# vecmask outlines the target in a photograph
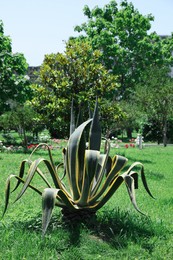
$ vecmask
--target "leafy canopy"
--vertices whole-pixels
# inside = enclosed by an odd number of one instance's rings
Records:
[[[13,104],[13,103],[18,102],[22,103],[23,102],[27,99],[27,95],[30,93],[29,88],[29,82],[27,76],[26,78],[26,74],[27,68],[28,66],[24,57],[23,54],[19,53],[14,54],[12,51],[11,40],[9,36],[5,36],[4,33],[3,24],[1,20],[0,21],[0,94],[1,92],[0,99],[0,107],[1,113],[4,111],[8,110]]]
[[[146,70],[146,75],[143,79],[143,82],[136,86],[135,91],[135,95],[132,96],[132,100],[137,104],[139,111],[146,115],[149,124],[153,123],[153,129],[155,123],[157,127],[154,132],[155,137],[152,139],[157,138],[157,132],[161,133],[162,139],[165,146],[166,146],[167,141],[168,121],[172,119],[173,115],[173,110],[172,106],[173,100],[173,79],[168,76],[168,69],[164,67],[162,68],[154,67]],[[157,140],[159,142],[161,141],[159,135]]]
[[[122,1],[119,9],[116,1],[113,0],[102,8],[97,6],[91,10],[88,6],[84,6],[84,15],[89,19],[80,26],[76,26],[75,30],[79,32],[84,32],[84,36],[79,38],[87,37],[91,42],[93,49],[101,50],[102,54],[102,61],[105,65],[107,69],[115,75],[118,75],[119,82],[121,85],[121,91],[123,94],[126,89],[134,86],[135,84],[141,81],[146,69],[151,65],[163,66],[172,64],[173,60],[172,54],[173,48],[173,36],[166,38],[162,38],[155,33],[148,33],[151,28],[151,23],[155,18],[151,15],[144,16],[136,9],[132,3],[129,3],[125,0]]]
[[[46,55],[40,71],[40,79],[41,85],[33,85],[34,95],[32,102],[37,111],[43,116],[49,129],[59,129],[59,138],[64,132],[68,136],[69,125],[66,123],[70,121],[70,105],[72,98],[74,101],[74,107],[77,113],[79,103],[83,108],[84,113],[88,112],[88,100],[92,106],[95,101],[95,97],[98,96],[100,100],[111,99],[116,95],[118,87],[117,81],[117,77],[108,73],[106,69],[100,61],[101,56],[101,52],[98,50],[93,51],[90,42],[85,40],[79,41],[72,39],[66,44],[66,50],[64,54],[57,53],[57,54]],[[114,106],[116,109],[117,105],[114,101]]]

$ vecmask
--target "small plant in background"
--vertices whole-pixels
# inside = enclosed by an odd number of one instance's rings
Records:
[[[11,179],[17,179],[17,183],[13,191],[17,189],[22,183],[23,186],[17,197],[16,201],[20,199],[27,189],[30,188],[42,196],[42,211],[43,209],[42,226],[43,234],[44,236],[51,218],[52,212],[55,206],[62,208],[62,212],[64,216],[69,218],[74,215],[86,217],[96,213],[111,197],[113,195],[123,182],[125,182],[131,201],[137,211],[141,212],[136,204],[135,193],[135,189],[138,188],[138,174],[140,173],[144,187],[151,197],[153,197],[147,185],[144,173],[144,167],[140,162],[136,162],[129,167],[124,173],[120,174],[127,162],[127,158],[117,155],[115,155],[112,159],[109,154],[110,150],[110,145],[107,141],[107,149],[103,155],[100,151],[101,143],[101,130],[99,122],[98,109],[98,105],[96,104],[94,113],[92,118],[84,122],[75,129],[75,124],[73,108],[71,114],[71,132],[69,140],[67,144],[67,148],[63,150],[64,162],[57,166],[54,164],[51,152],[48,145],[47,146],[50,160],[42,158],[32,161],[32,155],[42,144],[38,145],[32,153],[29,159],[22,161],[20,169],[19,175],[10,175],[7,180],[6,189],[4,215],[9,203]],[[41,190],[31,185],[31,181],[36,173],[42,178],[45,183],[45,189]],[[54,186],[50,184],[44,173],[40,170],[39,166],[42,162],[45,164],[52,178]],[[64,170],[64,177],[68,178],[66,182],[59,177],[59,169],[63,166]],[[25,179],[24,177],[26,163],[29,165],[29,169]],[[140,172],[135,171],[136,166],[140,167]]]
[[[3,151],[3,143],[0,139],[0,151]]]
[[[123,141],[121,140],[120,140],[117,138],[113,136],[112,136],[111,140],[109,140],[112,148],[120,148],[120,145],[119,144]]]
[[[4,137],[4,143],[6,143],[10,145],[10,144],[14,144],[15,142],[15,138],[9,133],[5,133],[3,134],[2,135],[3,139]]]
[[[21,151],[24,149],[20,146],[16,146],[10,145],[8,146],[4,145],[2,141],[0,141],[0,152],[9,153],[18,152],[16,151]]]
[[[37,144],[31,144],[27,146],[27,149],[32,150],[33,150],[39,145]]]
[[[39,141],[43,143],[44,141],[44,143],[48,143],[50,140],[50,135],[46,134],[47,135],[43,134],[40,134],[39,139]]]

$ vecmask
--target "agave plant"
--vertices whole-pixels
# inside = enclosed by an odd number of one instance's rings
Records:
[[[145,178],[143,165],[139,162],[133,163],[127,170],[122,173],[121,172],[127,162],[127,158],[116,154],[112,159],[110,156],[110,146],[108,141],[107,144],[107,149],[102,153],[100,152],[102,139],[98,113],[98,105],[96,104],[93,117],[82,123],[75,130],[73,112],[71,119],[71,134],[66,149],[63,150],[64,158],[63,163],[57,166],[54,164],[51,152],[48,146],[49,160],[42,158],[32,161],[32,153],[29,159],[22,161],[20,169],[19,175],[10,175],[7,180],[6,189],[4,215],[9,204],[10,190],[10,183],[13,178],[17,179],[17,183],[13,191],[17,189],[22,182],[23,186],[17,197],[16,201],[22,197],[28,187],[32,189],[42,196],[42,208],[43,212],[42,223],[43,236],[46,231],[51,218],[52,211],[56,205],[65,211],[77,214],[86,211],[90,213],[94,213],[102,207],[107,202],[120,186],[124,182],[125,182],[131,201],[137,211],[141,212],[136,203],[135,194],[135,190],[138,186],[138,175],[141,174],[141,178],[144,186],[149,195],[153,197],[149,189]],[[46,186],[43,191],[30,184],[35,174],[38,174],[44,181]],[[41,163],[45,164],[53,180],[54,187],[51,186],[44,173],[39,167]],[[62,164],[64,169],[64,175],[67,180],[65,183],[64,179],[60,178],[59,171]],[[29,164],[29,169],[25,179],[24,177],[25,169],[25,164]],[[136,166],[140,167],[140,171],[138,172],[134,170]],[[34,152],[38,149],[36,148],[33,152]]]

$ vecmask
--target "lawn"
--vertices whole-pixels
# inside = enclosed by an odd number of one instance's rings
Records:
[[[44,238],[41,237],[41,197],[31,190],[27,190],[26,194],[18,201],[14,205],[13,202],[17,193],[12,194],[9,207],[5,216],[0,222],[0,243],[1,247],[0,254],[0,259],[49,259],[74,260],[78,259],[82,260],[99,259],[109,260],[118,259],[173,259],[173,249],[172,245],[173,237],[173,187],[172,183],[173,166],[172,162],[173,152],[173,146],[164,147],[160,146],[153,146],[149,147],[145,147],[141,150],[132,147],[126,148],[112,148],[111,153],[124,155],[129,159],[128,165],[138,160],[144,164],[146,176],[151,192],[156,199],[152,199],[145,191],[141,182],[137,191],[137,202],[139,207],[146,215],[142,215],[135,210],[130,202],[125,185],[122,185],[105,206],[97,212],[97,217],[85,223],[78,222],[64,223],[61,217],[61,213],[60,209],[56,208],[53,213],[53,217],[50,225]],[[17,153],[0,153],[0,214],[2,214],[4,206],[4,198],[5,182],[8,175],[13,173],[17,174],[20,164],[23,159],[28,158],[29,154]],[[61,149],[53,150],[53,156],[58,163],[62,160]],[[43,185],[42,181],[37,178],[33,180],[38,187]],[[37,156],[46,157],[46,151],[39,151]]]

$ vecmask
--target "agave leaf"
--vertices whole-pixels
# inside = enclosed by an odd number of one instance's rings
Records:
[[[122,176],[117,176],[119,177],[115,178],[111,184],[106,192],[98,202],[94,200],[91,200],[90,203],[90,208],[96,211],[102,207],[107,202],[120,186],[123,182],[124,180]]]
[[[52,166],[52,163],[47,160],[43,158],[42,158],[35,160],[33,163],[33,165],[31,165],[28,175],[30,175],[30,178],[32,178],[34,173],[38,171],[38,165],[42,162],[44,162],[48,169],[50,174],[51,174],[51,176],[53,180],[54,184],[56,188],[61,188],[61,183],[60,179],[57,175],[56,172],[56,168]],[[49,184],[48,186],[50,186]]]
[[[94,179],[93,186],[91,193],[91,194],[93,197],[96,193],[102,181],[104,176],[105,176],[106,172],[107,160],[108,162],[110,148],[110,144],[108,141],[108,148],[107,146],[108,150],[107,148],[106,154],[102,155],[100,155],[100,158],[99,163],[100,167],[98,167],[98,170],[96,174]]]
[[[42,231],[43,237],[45,233],[49,224],[52,214],[52,212],[56,203],[56,199],[58,199],[58,198],[62,201],[63,201],[65,207],[67,207],[73,211],[77,209],[78,208],[74,205],[72,203],[70,199],[62,190],[58,189],[50,188],[46,188],[43,193],[42,196],[42,208],[43,212],[42,221]],[[62,202],[61,205],[62,207]]]
[[[84,122],[83,117],[83,115],[81,109],[81,104],[79,107],[79,111],[77,116],[76,127],[76,128],[81,124]]]
[[[110,171],[107,175],[107,182],[111,183],[114,178],[118,176],[120,172],[125,166],[128,160],[127,158],[119,155],[117,155],[113,157],[112,162],[111,170]]]
[[[70,127],[70,137],[71,135],[75,130],[75,122],[74,107],[74,102],[72,98],[71,108],[71,112]]]
[[[58,191],[57,189],[50,188],[46,188],[43,193],[42,196],[42,208],[43,212],[42,217],[42,233],[43,237],[46,231],[52,215],[52,211],[55,205],[56,196]]]
[[[131,176],[134,180],[134,188],[137,189],[138,189],[138,182],[139,176],[137,172],[133,171],[128,175]]]
[[[136,202],[135,191],[135,187],[134,182],[135,182],[132,176],[128,175],[125,175],[124,178],[126,185],[129,195],[131,201],[135,209],[142,214],[145,215],[145,214],[140,211],[138,207]]]
[[[5,194],[5,205],[3,213],[3,217],[7,209],[9,203],[10,191],[10,187],[11,179],[14,178],[15,178],[19,181],[17,182],[21,182],[24,183],[25,181],[18,176],[16,175],[11,174],[7,179],[6,183]],[[28,186],[39,194],[40,194],[41,196],[42,192],[33,186],[31,185]]]
[[[114,163],[109,174],[107,175],[106,179],[101,188],[90,201],[91,204],[95,201],[101,196],[103,195],[103,194],[106,190],[112,183],[117,177],[119,173],[124,167],[127,161],[127,158],[126,158],[122,156],[117,155],[115,159],[114,158]]]
[[[64,204],[64,206],[73,211],[77,210],[78,208],[79,210],[79,207],[73,203],[72,198],[71,200],[71,196],[70,198],[67,193],[62,190],[58,190],[58,199],[59,197]]]
[[[107,176],[111,170],[112,164],[112,159],[109,155],[106,165],[105,170],[105,175]]]
[[[27,162],[30,167],[32,163],[32,161],[27,159],[26,159],[24,160],[23,160],[20,167],[19,176],[21,179],[23,178],[25,170],[25,165]],[[37,170],[37,172],[40,176],[45,182],[48,186],[49,187],[51,187],[50,183],[48,181],[45,177],[41,170],[37,167],[36,172]],[[20,179],[19,179],[14,189],[13,188],[13,192],[16,190],[21,182]]]
[[[46,146],[48,151],[49,156],[51,164],[52,164],[52,166],[54,169],[55,171],[55,166],[54,165],[56,164],[54,164],[52,155],[51,150],[48,144],[46,143],[41,143],[37,145],[32,152],[29,158],[31,162],[31,158],[32,156],[36,151],[37,149],[43,146]]]
[[[142,166],[141,172],[141,176],[142,182],[144,186],[145,189],[150,196],[155,199],[155,198],[151,193],[148,187],[144,172],[144,167]]]
[[[105,174],[105,168],[107,157],[105,154],[101,154],[99,158],[98,166],[94,177],[93,182],[91,193],[91,196],[94,196],[98,189],[102,181]]]
[[[153,198],[154,198],[154,197],[150,191],[150,190],[147,183],[144,172],[144,168],[143,164],[139,162],[136,162],[132,164],[126,172],[127,175],[131,175],[133,168],[137,167],[135,166],[140,166],[141,168],[141,176],[142,182],[144,186],[145,189],[149,195]]]
[[[80,141],[82,140],[83,143],[83,139],[80,138],[82,138],[83,132],[87,126],[92,120],[93,119],[89,119],[78,127],[73,133],[70,137],[67,148],[66,161],[66,169],[69,180],[69,183],[71,191],[73,195],[73,199],[76,200],[80,199],[79,198],[79,188],[78,184],[79,176],[79,146],[81,150]],[[84,153],[82,152],[81,156],[83,155]]]
[[[92,187],[92,185],[91,185],[93,181],[94,176],[96,172],[99,160],[100,153],[99,151],[91,150],[86,150],[85,153],[85,169],[82,182],[82,186],[81,195],[79,200],[77,204],[80,205],[84,206],[87,205],[87,202],[89,198],[89,194]]]
[[[5,194],[5,205],[3,213],[2,217],[3,216],[4,216],[7,209],[9,203],[10,189],[10,182],[11,178],[15,177],[15,175],[10,175],[7,179],[6,183]]]
[[[46,178],[40,169],[37,167],[36,171],[39,175],[44,181],[47,185],[49,187],[51,187],[51,185]],[[14,192],[18,187],[21,181],[19,180],[21,179],[19,179],[16,186],[15,187],[12,192]],[[19,177],[22,178],[23,176],[23,174],[19,174]],[[24,170],[23,166],[21,170],[20,171],[20,172]],[[32,162],[30,160],[29,162],[30,166]]]
[[[58,171],[60,167],[61,169],[62,165],[64,169],[64,163],[61,163],[57,165],[56,168],[56,174]],[[60,178],[61,182],[64,178],[66,174],[65,170],[63,174],[64,175]]]
[[[51,187],[51,185],[46,178],[40,169],[37,167],[36,171],[39,175],[44,181],[47,185],[49,187]]]
[[[20,166],[19,177],[22,179],[24,175],[25,169],[25,165],[27,162],[30,166],[31,162],[31,161],[27,159],[26,159],[24,160],[23,160]],[[17,181],[17,183],[13,190],[14,191],[17,189],[21,182],[20,179]]]
[[[89,149],[91,150],[95,150],[100,151],[101,141],[101,129],[99,121],[98,108],[98,102],[96,102],[95,109],[94,111],[93,118],[90,130],[89,139]]]
[[[49,170],[50,173],[52,177],[56,188],[62,188],[62,187],[61,183],[59,179],[56,175],[54,169],[53,167],[52,169],[52,165],[49,161],[42,158],[40,158],[38,159],[33,162],[32,163],[29,169],[28,174],[22,189],[17,198],[16,201],[23,195],[31,181],[34,175],[37,171],[37,169],[38,165],[42,162],[44,162]]]
[[[79,193],[81,193],[83,179],[84,169],[85,154],[86,148],[86,143],[85,136],[86,135],[82,134],[78,150],[78,161],[79,159],[78,164],[78,180],[77,178],[78,183]]]
[[[63,159],[64,173],[62,177],[61,178],[61,182],[63,180],[66,175],[66,157],[67,149],[65,148],[64,147],[62,151],[63,155]],[[57,173],[58,171],[58,167],[59,169],[58,165],[55,170],[56,170]]]
[[[35,161],[33,162],[32,163],[29,169],[28,174],[22,189],[20,193],[18,195],[16,201],[23,195],[30,183],[33,177],[40,162],[43,161],[43,158],[40,158]]]

